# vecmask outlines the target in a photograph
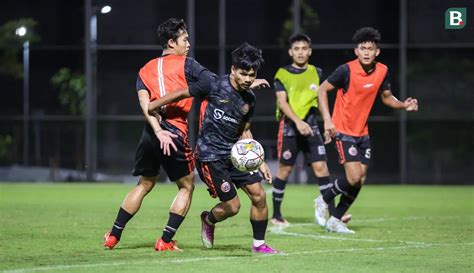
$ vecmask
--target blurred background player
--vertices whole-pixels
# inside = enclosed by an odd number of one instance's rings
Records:
[[[266,202],[266,194],[261,184],[262,178],[257,172],[249,173],[240,172],[232,164],[230,158],[232,146],[241,138],[252,138],[250,127],[255,105],[255,96],[250,89],[259,84],[255,84],[258,70],[263,63],[263,59],[260,50],[246,43],[245,43],[232,52],[232,62],[231,73],[218,78],[214,81],[207,84],[209,88],[198,88],[172,93],[150,104],[150,110],[155,110],[168,103],[193,96],[204,100],[201,110],[201,124],[197,144],[197,160],[199,173],[203,181],[208,185],[211,196],[219,198],[220,202],[209,211],[201,212],[202,229],[201,234],[204,246],[211,249],[214,244],[214,230],[215,224],[235,215],[240,211],[240,201],[235,187],[241,188],[248,196],[251,201],[250,220],[253,232],[252,252],[272,254],[279,252],[265,243],[265,235],[268,222],[268,208]],[[264,162],[259,169],[267,181],[271,182],[271,172]],[[260,85],[268,86],[267,82],[263,80]]]
[[[274,82],[277,100],[276,116],[280,123],[278,135],[278,155],[279,163],[277,175],[273,182],[273,216],[271,220],[271,224],[286,226],[290,223],[282,216],[281,210],[287,179],[293,168],[299,152],[303,152],[306,163],[311,165],[314,174],[317,178],[321,194],[329,187],[330,181],[328,168],[326,163],[327,159],[324,144],[316,122],[318,89],[322,75],[322,69],[309,64],[309,59],[312,53],[310,36],[301,33],[292,35],[288,40],[289,44],[288,53],[292,60],[291,64],[281,68],[276,73]],[[332,200],[329,204],[329,211],[333,212],[334,204]],[[345,221],[350,220],[346,215]],[[325,222],[320,224],[324,226]]]
[[[192,98],[168,105],[163,113],[162,121],[158,121],[156,117],[149,115],[148,108],[149,102],[175,91],[187,87],[190,83],[198,81],[203,71],[208,71],[193,59],[186,57],[190,47],[186,25],[184,21],[171,18],[158,27],[158,38],[164,49],[161,57],[153,59],[140,69],[136,85],[139,100],[142,111],[147,121],[136,152],[134,175],[140,177],[138,184],[126,196],[120,208],[111,231],[104,236],[104,246],[111,249],[117,244],[127,223],[138,211],[145,196],[152,190],[155,185],[160,166],[165,170],[170,180],[175,182],[178,187],[178,192],[171,206],[168,221],[162,235],[155,244],[155,250],[159,251],[168,250],[180,250],[172,239],[187,213],[191,203],[193,190],[194,166],[192,152],[187,139],[187,116],[192,104]]]
[[[392,95],[387,66],[374,60],[380,53],[379,43],[381,38],[380,33],[375,29],[366,27],[358,30],[353,37],[353,41],[356,45],[355,50],[356,59],[338,67],[319,88],[319,108],[324,121],[324,129],[325,143],[329,143],[334,137],[340,163],[344,166],[345,176],[335,180],[332,186],[321,196],[316,199],[317,208],[316,216],[324,221],[328,205],[337,195],[341,194],[340,201],[326,224],[326,230],[341,233],[354,233],[340,220],[356,199],[365,181],[371,155],[371,148],[367,120],[376,97],[380,93],[383,104],[395,109],[403,109],[407,111],[418,111],[418,104],[416,99],[408,98],[402,102]],[[327,92],[336,88],[338,89],[332,117],[329,112]]]

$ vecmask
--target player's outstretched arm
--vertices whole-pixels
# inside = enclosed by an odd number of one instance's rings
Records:
[[[259,168],[259,170],[264,177],[265,180],[270,184],[272,184],[272,175],[269,167],[268,166],[265,161],[264,161]]]
[[[253,139],[253,136],[250,130],[251,125],[252,124],[248,122],[246,123],[245,124],[245,125],[241,135],[241,138],[239,139]]]
[[[267,182],[271,184],[272,182],[272,176],[270,170],[268,166],[264,161],[259,168],[259,170],[264,177],[264,178]],[[244,130],[241,136],[241,139],[253,139],[253,136],[250,130],[250,124],[252,123],[246,123]]]
[[[188,88],[186,88],[173,92],[169,93],[162,97],[149,103],[148,108],[148,114],[153,115],[160,110],[161,107],[170,103],[176,102],[183,99],[191,97],[191,95]]]
[[[327,92],[332,90],[336,87],[331,84],[326,80],[319,86],[318,97],[318,107],[324,122],[324,143],[326,144],[331,142],[331,138],[335,136],[336,133],[334,125],[332,121],[331,116],[329,111],[328,100]]]
[[[392,94],[391,90],[384,90],[381,94],[381,98],[384,104],[392,108],[397,109],[404,109],[407,111],[418,111],[418,100],[410,97],[408,98],[404,101],[400,101]]]
[[[251,86],[250,85],[250,89],[254,90],[257,89],[269,88],[270,86],[270,85],[267,80],[263,79],[255,79]]]
[[[149,107],[150,99],[148,91],[144,89],[138,91],[138,95],[140,106],[145,117],[148,122],[152,128],[156,136],[160,141],[160,148],[163,150],[163,154],[167,155],[171,155],[170,149],[170,145],[176,152],[177,148],[172,139],[178,136],[168,131],[162,129],[157,118],[149,114],[148,107]]]
[[[288,94],[284,91],[278,91],[276,92],[277,102],[278,106],[283,113],[287,117],[294,122],[300,134],[306,136],[313,135],[313,131],[309,124],[302,120],[296,115],[291,107],[288,102],[287,95]]]

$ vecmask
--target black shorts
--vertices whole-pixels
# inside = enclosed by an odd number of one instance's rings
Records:
[[[335,142],[336,147],[339,157],[339,163],[343,164],[346,162],[360,162],[365,165],[369,165],[370,161],[371,153],[371,147],[369,135],[358,137],[351,136],[340,133],[336,133]]]
[[[233,199],[237,194],[235,187],[239,188],[245,185],[260,183],[263,179],[258,172],[254,172],[248,173],[237,170],[232,164],[230,158],[228,159],[220,159],[216,161],[204,162],[196,160],[196,164],[198,172],[202,181],[205,182],[208,187],[208,191],[213,198],[219,197],[219,200],[224,202]]]
[[[279,162],[286,165],[294,165],[298,154],[301,150],[303,153],[305,158],[305,162],[309,164],[320,161],[327,161],[327,157],[325,148],[319,129],[317,125],[312,125],[313,136],[304,136],[298,133],[296,133],[290,136],[285,136],[283,129],[284,126],[280,126],[278,138],[278,154]]]
[[[194,165],[192,151],[185,136],[177,128],[163,127],[167,130],[178,135],[178,137],[173,139],[174,142],[177,147],[177,151],[170,147],[171,152],[171,156],[164,155],[162,150],[160,147],[160,142],[154,133],[150,125],[147,122],[144,127],[143,132],[136,151],[135,162],[135,167],[132,173],[135,176],[140,176],[153,177],[158,175],[159,173],[160,166],[162,166],[171,181],[175,181],[191,173],[194,169]]]

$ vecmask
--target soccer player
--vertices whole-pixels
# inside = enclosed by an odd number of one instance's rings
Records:
[[[123,201],[111,230],[104,237],[104,246],[111,249],[117,244],[127,223],[138,212],[145,196],[152,190],[155,185],[160,166],[165,170],[170,180],[175,182],[178,187],[178,192],[171,206],[168,221],[161,236],[155,244],[155,250],[160,251],[168,250],[175,251],[180,250],[172,239],[185,217],[190,207],[193,191],[194,165],[192,152],[187,140],[187,115],[191,108],[192,100],[186,99],[166,106],[161,122],[148,113],[149,102],[170,93],[187,87],[191,83],[197,82],[207,70],[192,58],[186,57],[190,47],[186,25],[184,21],[171,18],[158,27],[158,38],[164,49],[162,56],[151,60],[140,69],[136,85],[139,103],[146,120],[141,138],[137,148],[133,176],[140,176],[138,184],[130,191]]]
[[[408,98],[402,102],[392,95],[387,66],[374,60],[380,53],[379,43],[381,38],[380,34],[377,30],[370,27],[365,27],[358,30],[354,35],[353,40],[356,46],[354,50],[356,59],[338,67],[319,88],[319,108],[324,121],[324,129],[325,143],[329,143],[334,137],[340,163],[344,166],[345,176],[335,180],[332,186],[321,196],[316,199],[318,217],[324,218],[328,205],[337,195],[341,194],[340,201],[326,224],[326,230],[341,233],[355,233],[342,222],[341,218],[354,202],[357,197],[362,186],[365,182],[371,154],[371,148],[367,120],[376,97],[379,93],[383,103],[394,109],[403,109],[407,111],[418,111],[418,103],[416,99]],[[338,89],[332,117],[329,112],[327,92],[336,88]]]
[[[290,46],[288,53],[292,60],[291,64],[281,68],[276,72],[274,83],[277,100],[276,116],[280,123],[278,134],[278,153],[279,163],[277,175],[273,182],[273,215],[271,223],[275,225],[286,226],[290,224],[282,217],[281,208],[288,176],[291,172],[299,152],[303,152],[306,162],[311,165],[314,174],[317,178],[320,192],[324,193],[330,185],[330,181],[325,148],[316,120],[318,89],[322,75],[322,69],[309,64],[309,59],[312,53],[311,40],[306,34],[299,33],[291,36],[288,41]],[[334,211],[334,201],[328,203],[330,212]],[[318,224],[324,226],[326,222],[319,222],[322,219],[316,218]],[[348,221],[350,216],[348,214],[343,220]]]
[[[179,92],[171,93],[151,103],[149,109],[155,110],[168,103],[193,96],[204,100],[201,110],[201,124],[197,143],[198,171],[202,179],[207,185],[212,198],[218,197],[220,202],[210,210],[201,213],[202,228],[201,233],[202,241],[205,247],[212,248],[214,243],[214,232],[215,224],[235,215],[240,211],[240,201],[236,191],[236,187],[242,189],[251,200],[250,220],[253,232],[253,239],[252,252],[272,254],[279,252],[265,243],[265,235],[268,222],[268,210],[266,202],[266,194],[261,184],[262,178],[257,172],[251,173],[240,172],[232,164],[230,158],[232,146],[241,138],[252,138],[250,127],[255,105],[255,96],[250,89],[254,83],[258,70],[263,62],[261,51],[245,42],[232,52],[232,60],[231,73],[216,79],[208,84],[209,88],[186,89]],[[267,181],[271,183],[271,172],[264,162],[259,169]],[[269,84],[264,81],[263,85]]]

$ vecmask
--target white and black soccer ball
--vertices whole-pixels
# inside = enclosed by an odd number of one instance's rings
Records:
[[[257,141],[253,139],[241,139],[232,147],[231,154],[231,160],[234,166],[239,170],[243,172],[249,172],[256,171],[264,161],[264,150],[261,144]]]

